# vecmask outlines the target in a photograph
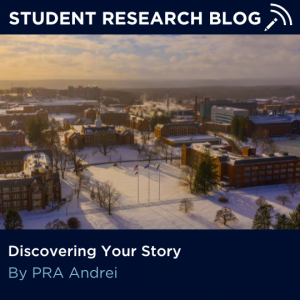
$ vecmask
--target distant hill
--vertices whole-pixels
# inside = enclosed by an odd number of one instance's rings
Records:
[[[167,88],[165,89],[178,88],[203,87],[206,86],[255,86],[298,85],[300,84],[300,79],[292,79],[239,79],[217,80],[209,80],[211,79],[203,80],[95,80],[88,80],[84,79],[80,80],[28,80],[16,81],[12,80],[0,81],[0,89],[8,89],[12,87],[41,87],[55,89],[65,89],[70,85],[76,86],[81,85],[85,86],[92,85],[97,85],[103,89],[136,89],[159,88]]]

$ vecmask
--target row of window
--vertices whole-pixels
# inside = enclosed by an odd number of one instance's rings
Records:
[[[24,205],[22,206],[26,205],[24,206],[28,205],[28,201],[26,200],[22,200],[24,201],[19,201],[7,202],[3,202],[3,207],[19,206]],[[0,207],[2,207],[2,201],[0,201]]]
[[[20,187],[6,188],[2,188],[3,193],[12,192],[17,192],[22,190],[23,191],[27,191],[27,186],[24,186]],[[1,192],[1,187],[0,189],[0,194]]]
[[[23,166],[23,161],[7,161],[3,162],[2,160],[1,165],[18,165],[22,164]]]
[[[244,167],[243,170],[246,171],[250,170],[267,169],[278,168],[284,168],[289,167],[300,166],[300,162],[296,162],[298,163],[291,163],[279,164],[269,165],[265,166],[265,165],[260,166]],[[236,168],[237,173],[238,172],[242,171],[242,168]]]
[[[274,170],[265,171],[267,172],[263,171],[255,172],[249,173],[251,172],[246,172],[245,171],[244,176],[252,176],[250,175],[254,176],[258,175],[273,174],[283,173],[290,172],[294,172],[294,169],[292,168],[288,168],[290,169],[279,169],[272,171]],[[241,177],[241,174],[236,174],[236,177]],[[296,168],[296,171],[300,171],[300,168]]]
[[[243,182],[257,181],[272,180],[272,178],[275,179],[280,179],[293,178],[293,174],[282,174],[280,175],[268,176],[264,176],[248,178],[244,178]],[[300,177],[299,176],[300,173],[295,173],[296,177]],[[241,183],[241,180],[236,180],[236,183]]]

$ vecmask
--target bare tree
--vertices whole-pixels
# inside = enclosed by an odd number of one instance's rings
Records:
[[[144,131],[142,131],[141,134],[142,145],[145,147],[146,144],[148,139],[147,133]]]
[[[227,225],[227,223],[234,223],[238,222],[238,220],[231,210],[231,209],[227,207],[223,207],[221,210],[217,211],[216,216],[214,222],[219,222],[223,225]]]
[[[74,190],[77,196],[78,206],[79,208],[79,196],[80,192],[89,190],[90,182],[90,178],[83,175],[84,174],[79,174],[76,181],[74,185]]]
[[[139,144],[136,140],[134,146],[134,147],[138,152],[140,155],[143,150],[144,148],[144,145],[143,144]]]
[[[180,203],[179,208],[180,211],[186,213],[190,213],[194,208],[194,204],[191,200],[187,199],[182,199]]]
[[[173,158],[174,160],[177,156],[177,153],[176,148],[172,147],[169,147],[169,156],[171,164],[173,163]]]
[[[255,204],[258,206],[262,206],[267,205],[267,203],[266,199],[262,196],[260,196],[260,197],[256,199]]]
[[[141,153],[140,156],[144,159],[148,160],[149,164],[150,164],[152,160],[154,160],[158,156],[156,151],[152,149],[149,147],[145,147]]]
[[[63,221],[58,219],[56,219],[52,222],[48,222],[45,227],[46,229],[51,230],[61,230],[68,229],[68,228],[67,224]]]
[[[106,132],[104,133],[99,135],[96,140],[94,144],[94,145],[97,149],[96,152],[98,152],[98,151],[106,156],[109,153],[118,146],[117,145],[115,138],[115,135]]]
[[[99,205],[108,211],[109,215],[113,214],[111,213],[113,209],[116,205],[121,195],[116,189],[113,185],[113,183],[109,181],[105,181],[107,182],[101,183],[98,182],[96,186],[97,188],[96,194],[96,198],[99,203]]]
[[[88,157],[88,155],[83,153],[80,149],[76,148],[69,148],[66,153],[68,158],[68,163],[73,166],[74,166],[74,171],[76,175],[78,175],[84,171],[87,167],[86,165],[83,165],[84,160]]]
[[[294,195],[297,195],[300,191],[300,182],[296,182],[293,180],[289,180],[286,185],[291,196],[294,197]]]
[[[284,205],[287,203],[291,203],[292,202],[288,196],[284,195],[280,195],[276,197],[276,200],[280,202]]]
[[[62,179],[64,179],[64,175],[66,170],[67,163],[69,159],[69,157],[67,153],[65,151],[61,150],[61,152],[60,150],[58,154],[59,162],[59,167],[61,171]]]
[[[94,186],[92,186],[90,193],[90,197],[92,200],[93,202],[95,200],[96,196],[94,189]]]
[[[162,139],[157,139],[155,142],[154,146],[155,148],[155,152],[159,154],[163,157],[165,158],[166,163],[167,163],[169,156],[169,146],[167,144],[166,145]]]
[[[186,187],[188,187],[191,192],[193,185],[196,173],[196,168],[188,166],[183,166],[181,169],[181,173],[179,176],[179,185]]]

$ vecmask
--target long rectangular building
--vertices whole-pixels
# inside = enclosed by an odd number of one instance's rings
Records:
[[[201,144],[192,144],[190,147],[182,146],[181,157],[181,163],[184,165],[196,166],[201,162],[202,156],[206,149],[209,151],[214,159],[220,182],[230,185],[236,188],[242,188],[276,184],[285,183],[290,180],[295,181],[299,181],[300,177],[300,158],[294,155],[290,155],[286,152],[282,152],[273,154],[268,154],[256,155],[256,148],[244,147],[241,155],[233,154],[230,146],[220,145],[211,145],[208,143],[203,143]]]

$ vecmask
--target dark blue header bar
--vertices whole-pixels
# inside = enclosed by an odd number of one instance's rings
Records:
[[[102,2],[92,2],[87,1],[78,3],[67,1],[62,2],[52,1],[50,5],[46,3],[24,2],[18,3],[14,2],[8,3],[0,13],[0,34],[7,34],[296,34],[300,33],[299,19],[296,13],[300,11],[300,3],[296,1],[283,1],[279,2],[254,0],[245,2],[239,1],[182,1],[177,3],[169,1],[133,2],[124,1]]]

